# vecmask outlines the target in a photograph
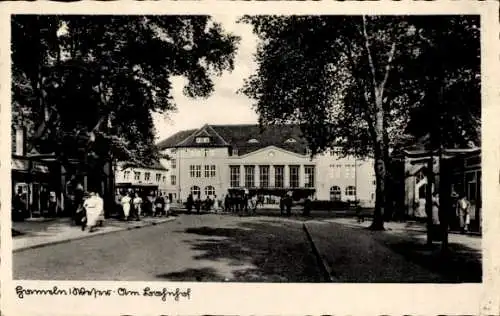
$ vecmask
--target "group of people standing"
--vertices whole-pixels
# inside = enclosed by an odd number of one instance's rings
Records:
[[[194,209],[199,214],[201,210],[218,212],[223,210],[216,195],[211,196],[207,196],[206,200],[201,200],[199,196],[198,197],[197,195],[195,199],[192,194],[189,194],[186,201],[185,205],[188,212],[189,213]]]
[[[193,197],[193,193],[188,195],[185,205],[188,213],[191,213],[194,209],[198,214],[202,210],[209,212],[224,212],[241,214],[242,213],[255,213],[258,202],[257,195],[250,196],[250,194],[246,191],[239,194],[233,193],[228,193],[220,202],[216,195],[208,196],[205,200],[201,200],[199,196]]]
[[[255,215],[259,205],[264,206],[264,197],[257,194],[250,194],[248,190],[243,190],[240,192],[229,192],[219,201],[215,194],[213,197],[209,196],[203,201],[197,196],[195,197],[191,194],[188,195],[185,205],[188,213],[192,213],[193,209],[198,213],[202,210],[210,212],[211,211],[216,213],[223,212],[242,215],[244,214]],[[290,216],[293,204],[293,197],[291,191],[280,197],[279,205],[281,215],[285,215]],[[310,199],[305,199],[304,204],[303,215],[309,216],[310,212]]]
[[[121,206],[122,216],[124,220],[134,220],[138,221],[143,216],[154,216],[152,217],[168,216],[170,209],[170,200],[167,196],[163,197],[161,193],[157,195],[151,192],[151,193],[143,198],[139,192],[134,192],[132,189],[127,192],[123,192],[119,202]]]
[[[240,193],[229,193],[225,196],[224,201],[224,209],[226,212],[238,214],[255,214],[259,203],[262,204],[262,200],[256,194],[250,195],[248,191],[246,190]]]
[[[468,200],[466,194],[463,192],[459,194],[452,192],[451,197],[451,206],[452,204],[451,216],[449,225],[451,230],[457,230],[461,232],[461,233],[465,233],[469,231],[470,220],[471,204]],[[438,225],[440,224],[439,215],[439,210],[440,206],[439,201],[439,193],[434,191],[432,198],[432,218],[433,224]]]

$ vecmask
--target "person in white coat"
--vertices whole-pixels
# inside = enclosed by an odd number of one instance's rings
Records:
[[[165,196],[165,215],[168,217],[170,215],[170,211],[171,203],[170,198],[167,196]]]
[[[219,213],[220,212],[220,208],[219,201],[216,194],[215,196],[214,194],[213,199],[213,209],[215,213]]]
[[[129,220],[130,215],[131,203],[131,197],[127,194],[126,194],[122,197],[121,201],[124,217],[125,220]]]
[[[103,202],[101,198],[97,196],[96,192],[90,192],[89,197],[85,200],[83,205],[86,213],[86,224],[89,228],[89,232],[92,232],[95,227],[96,227],[99,220],[103,211]],[[84,227],[81,229],[84,230]]]

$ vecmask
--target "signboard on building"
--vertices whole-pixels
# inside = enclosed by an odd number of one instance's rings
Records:
[[[27,159],[17,158],[12,158],[11,162],[11,166],[12,170],[24,171],[28,171],[29,167],[29,162]]]
[[[34,172],[45,173],[49,173],[49,169],[48,166],[44,165],[44,164],[39,162],[33,161],[32,166],[32,171]]]

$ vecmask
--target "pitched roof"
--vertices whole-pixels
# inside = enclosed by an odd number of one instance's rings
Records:
[[[169,137],[157,143],[157,145],[156,146],[160,149],[158,150],[163,150],[167,148],[171,148],[176,146],[179,142],[185,139],[192,134],[198,130],[196,129],[192,129],[188,130],[180,131]]]
[[[299,126],[295,125],[272,125],[262,127],[256,124],[240,124],[238,125],[206,125],[197,130],[191,130],[180,132],[159,143],[160,149],[179,147],[229,147],[238,150],[239,155],[243,155],[269,146],[274,146],[289,151],[305,155],[307,147],[307,143],[302,136]],[[197,135],[203,136],[206,134],[211,137],[211,144],[198,144],[194,141]],[[288,139],[294,139],[296,142],[287,142]],[[184,139],[178,140],[184,136]]]
[[[204,125],[203,127],[196,131],[186,138],[178,143],[177,143],[176,147],[226,147],[230,145],[212,126],[208,125]],[[210,137],[210,144],[202,143],[197,143],[196,138],[201,136],[202,137],[206,136]]]
[[[146,166],[138,166],[135,164],[131,162],[126,161],[122,161],[118,163],[123,167],[128,168],[140,167],[141,168],[159,170],[163,170],[168,171],[168,169],[163,166],[159,161],[155,161],[152,163]]]

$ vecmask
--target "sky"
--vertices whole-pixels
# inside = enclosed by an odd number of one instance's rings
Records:
[[[253,56],[257,47],[257,37],[253,34],[250,25],[236,22],[239,17],[231,15],[212,16],[214,20],[220,23],[226,31],[241,37],[234,63],[235,67],[232,72],[227,72],[219,77],[214,77],[214,91],[209,98],[192,99],[183,95],[182,90],[185,82],[183,78],[172,78],[173,84],[172,94],[177,106],[177,112],[153,115],[157,141],[162,140],[181,130],[198,128],[206,124],[247,124],[257,123],[258,116],[252,108],[252,100],[243,95],[237,94],[237,90],[241,88],[245,79],[256,70],[256,64]]]

